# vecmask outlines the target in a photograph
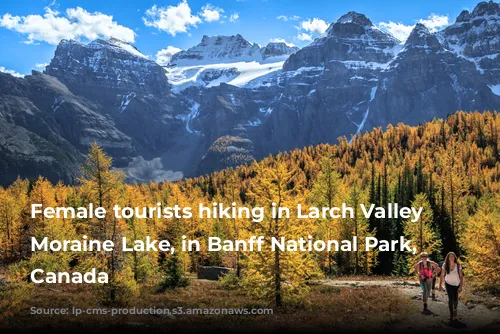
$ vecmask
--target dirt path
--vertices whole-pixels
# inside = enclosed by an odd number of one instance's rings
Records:
[[[390,324],[390,330],[399,331],[421,329],[427,329],[436,330],[441,329],[452,332],[461,331],[477,331],[481,329],[487,329],[500,328],[500,308],[498,307],[491,309],[487,308],[483,303],[466,305],[460,301],[458,308],[458,321],[451,323],[449,319],[448,300],[445,292],[438,292],[436,301],[429,300],[429,310],[432,312],[428,314],[423,314],[422,309],[422,301],[421,290],[418,283],[414,282],[391,280],[368,280],[364,281],[360,280],[324,280],[320,282],[325,285],[335,286],[356,287],[366,288],[369,287],[388,287],[396,289],[406,298],[411,300],[412,309],[409,317]]]

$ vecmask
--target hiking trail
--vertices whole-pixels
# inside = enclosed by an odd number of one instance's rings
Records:
[[[436,302],[429,298],[428,304],[429,314],[423,314],[422,294],[419,283],[415,281],[391,280],[323,280],[319,282],[324,285],[332,286],[356,288],[379,287],[387,287],[397,289],[404,297],[411,301],[412,309],[407,317],[391,323],[388,329],[398,331],[421,329],[425,329],[436,330],[440,329],[454,331],[476,331],[481,329],[488,330],[500,327],[500,307],[496,306],[489,309],[483,302],[468,302],[466,306],[460,299],[458,309],[458,320],[450,323],[449,316],[448,301],[446,292],[438,291],[436,294]],[[489,296],[497,305],[500,305],[500,300],[494,297]]]

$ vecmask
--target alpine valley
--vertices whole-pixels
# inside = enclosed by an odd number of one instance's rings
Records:
[[[300,50],[283,43],[270,43],[263,47],[245,40],[242,36],[204,36],[198,45],[173,55],[168,66],[162,66],[145,56],[133,46],[116,39],[96,40],[86,44],[71,40],[61,40],[52,59],[43,72],[34,71],[22,79],[0,72],[0,185],[8,185],[18,177],[35,178],[42,174],[52,181],[75,182],[89,145],[96,140],[113,159],[114,166],[124,171],[131,182],[174,180],[248,163],[274,153],[321,143],[336,143],[338,137],[356,135],[380,126],[402,122],[413,125],[462,110],[469,111],[500,110],[500,4],[491,1],[479,3],[471,12],[464,10],[451,25],[433,34],[423,24],[417,24],[404,43],[378,28],[364,14],[349,12],[331,24],[325,34]]]

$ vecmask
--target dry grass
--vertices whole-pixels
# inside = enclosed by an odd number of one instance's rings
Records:
[[[346,276],[336,276],[331,279],[345,281],[370,281],[374,280],[379,281],[396,281],[394,280],[403,281],[415,281],[415,277],[413,276],[405,277],[385,276],[379,275],[375,276],[359,275],[350,275]]]
[[[69,286],[57,286],[62,292],[50,291],[47,286],[36,288],[32,299],[27,306],[14,314],[0,321],[0,328],[19,329],[91,329],[103,329],[129,327],[136,329],[163,329],[166,325],[170,329],[248,330],[293,329],[331,329],[382,328],[394,321],[404,319],[411,307],[403,307],[410,302],[400,296],[395,289],[382,287],[360,288],[345,288],[317,285],[311,287],[311,293],[303,305],[275,310],[273,315],[180,315],[173,319],[163,316],[141,315],[124,315],[112,317],[108,315],[95,316],[29,315],[29,307],[59,308],[66,307],[93,308],[102,307],[88,288]],[[131,302],[128,307],[145,308],[153,307],[174,309],[178,307],[189,308],[270,308],[268,303],[252,299],[239,290],[228,291],[220,289],[217,282],[193,279],[189,287],[157,294],[155,285],[142,286],[141,297]]]
[[[459,297],[462,302],[467,305],[481,304],[485,305],[488,309],[496,308],[500,307],[500,295],[496,291],[492,292],[492,291],[485,290],[475,282],[468,277],[465,282],[463,291],[460,293]]]

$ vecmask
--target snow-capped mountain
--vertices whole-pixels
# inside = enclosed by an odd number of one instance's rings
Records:
[[[454,23],[436,34],[437,37],[444,47],[458,55],[475,64],[478,71],[487,78],[488,84],[492,86],[500,87],[500,7],[498,3],[492,1],[488,2],[480,2],[472,12],[465,10],[459,15]]]
[[[113,158],[115,166],[125,171],[131,180],[172,179],[200,174],[262,158],[269,154],[319,143],[336,143],[338,137],[355,135],[374,127],[403,122],[412,125],[462,110],[500,110],[500,4],[491,1],[479,3],[472,12],[463,11],[454,23],[440,32],[432,33],[422,24],[417,24],[404,44],[388,33],[380,30],[364,14],[349,12],[330,25],[325,34],[300,50],[273,42],[262,48],[238,36],[204,37],[200,44],[173,56],[169,67],[163,67],[146,57],[131,45],[117,40],[97,40],[87,44],[64,40],[58,45],[54,57],[44,73],[35,72],[21,79],[0,72],[0,155],[10,168],[0,164],[0,181],[4,184],[12,182],[18,175],[32,177],[41,173],[53,180],[73,181],[90,142],[97,140]]]
[[[170,66],[185,66],[227,63],[231,63],[249,61],[259,61],[261,57],[260,49],[259,45],[250,43],[239,34],[232,36],[203,36],[202,40],[199,44],[184,51],[181,51],[173,55],[170,61]]]
[[[191,86],[213,87],[225,83],[240,87],[244,86],[259,79],[281,70],[283,63],[290,55],[297,51],[298,47],[291,47],[283,43],[270,43],[261,49],[259,45],[250,43],[239,34],[235,36],[204,36],[200,44],[185,51],[181,51],[173,55],[169,65],[166,70],[169,81],[173,84],[173,92],[179,92]]]
[[[263,59],[276,58],[282,57],[284,61],[290,55],[298,51],[299,49],[298,47],[294,46],[290,46],[283,42],[271,42],[261,49],[261,54]]]
[[[300,72],[294,79],[301,81],[305,90],[302,94],[308,97],[304,103],[309,104],[311,100],[317,99],[316,103],[326,104],[336,112],[335,117],[328,113],[319,117],[321,121],[314,125],[315,130],[310,134],[314,137],[323,138],[333,141],[336,134],[332,134],[331,127],[332,122],[337,123],[341,120],[342,125],[349,133],[356,134],[363,130],[369,114],[369,106],[375,95],[379,79],[380,73],[389,66],[402,47],[399,41],[391,35],[378,29],[365,15],[355,12],[349,12],[341,17],[329,27],[324,35],[289,57],[284,64],[284,71],[289,75]],[[311,83],[309,77],[315,74],[318,78]],[[312,69],[312,73],[308,74],[308,69]]]
[[[392,60],[400,49],[400,42],[391,35],[378,29],[365,15],[354,12],[349,12],[341,17],[327,29],[325,36],[318,38],[309,45],[289,57],[284,66],[284,70],[295,70],[302,67],[315,66],[328,66],[329,61],[342,62],[348,66],[352,65],[369,66],[372,62],[374,67],[380,67]]]
[[[376,96],[370,106],[372,116],[369,121],[371,126],[384,125],[393,119],[410,124],[417,124],[422,119],[443,116],[443,110],[480,110],[489,105],[495,105],[494,101],[489,101],[485,91],[488,90],[481,75],[473,63],[448,50],[440,43],[435,34],[431,34],[425,26],[419,23],[415,27],[408,38],[402,50],[386,69],[380,73]]]
[[[163,68],[139,52],[134,46],[113,38],[109,40],[98,39],[88,44],[84,44],[73,40],[61,40],[55,52],[55,56],[45,70],[47,74],[69,81],[86,85],[91,83],[96,87],[116,88],[140,91],[150,93],[159,93],[168,89],[169,84],[164,74]]]

